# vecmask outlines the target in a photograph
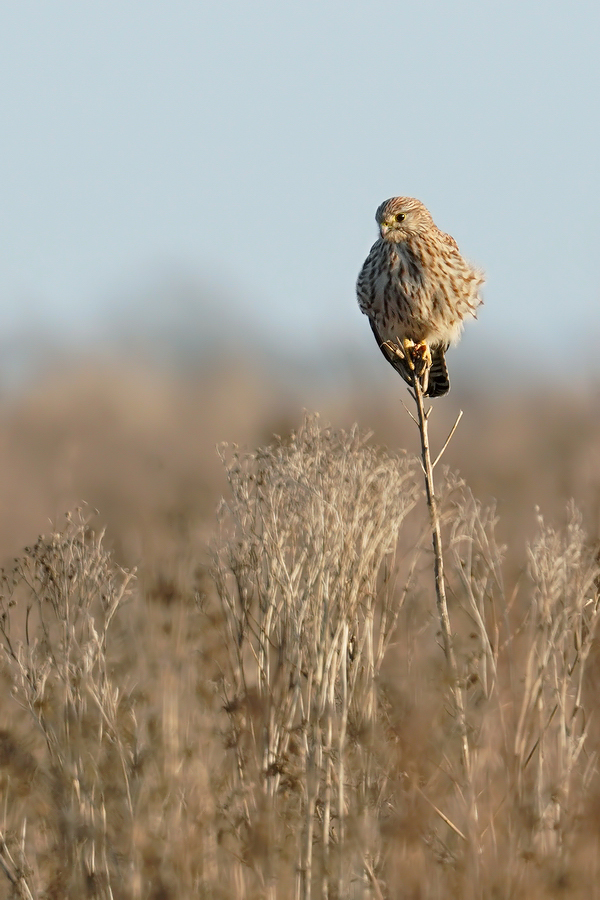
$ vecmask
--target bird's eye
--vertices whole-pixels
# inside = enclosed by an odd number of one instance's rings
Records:
[[[406,217],[406,214],[402,213],[398,213],[395,217],[396,222],[400,223],[404,221]]]

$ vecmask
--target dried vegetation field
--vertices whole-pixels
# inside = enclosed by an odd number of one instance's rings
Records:
[[[436,471],[441,508],[449,606],[466,715],[471,767],[465,774],[436,615],[430,539],[414,425],[401,405],[402,385],[343,390],[309,398],[321,417],[302,414],[300,399],[275,393],[272,382],[238,364],[184,376],[116,361],[56,368],[0,404],[0,547],[4,562],[0,607],[0,897],[168,900],[179,898],[381,898],[419,900],[455,898],[592,898],[600,896],[599,655],[600,395],[491,397],[453,393],[435,406],[429,429],[435,452],[443,444],[461,402],[466,414]]]

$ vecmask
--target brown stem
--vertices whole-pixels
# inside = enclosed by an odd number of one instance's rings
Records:
[[[452,635],[445,588],[443,552],[439,513],[434,490],[434,483],[428,433],[428,420],[431,408],[425,413],[423,398],[423,391],[419,377],[412,368],[412,388],[417,410],[417,422],[419,429],[421,444],[421,452],[425,481],[427,504],[429,509],[434,557],[436,600],[442,635],[443,645],[455,708],[456,717],[461,737],[461,759],[466,786],[470,785],[470,755],[463,695],[459,682],[457,665],[453,647]]]

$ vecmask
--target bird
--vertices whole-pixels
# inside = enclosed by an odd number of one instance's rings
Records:
[[[464,320],[476,316],[477,307],[483,302],[478,292],[485,279],[483,273],[464,259],[454,238],[437,228],[429,211],[420,200],[408,197],[394,197],[383,202],[377,209],[376,220],[379,227],[379,237],[372,247],[359,274],[356,287],[359,307],[368,317],[372,331],[384,356],[410,386],[417,376],[424,395],[433,398],[448,394],[450,384],[445,355],[448,347],[460,338]]]

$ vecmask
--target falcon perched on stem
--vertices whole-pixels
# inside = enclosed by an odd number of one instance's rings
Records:
[[[411,370],[419,377],[425,395],[431,397],[442,396],[448,392],[450,384],[444,355],[450,344],[458,341],[465,317],[474,316],[481,301],[478,292],[484,280],[483,274],[464,260],[454,239],[438,229],[426,207],[416,198],[396,197],[382,203],[375,214],[381,235],[371,249],[358,278],[357,291],[360,310],[367,315],[377,342],[385,357],[408,383],[412,384]]]

